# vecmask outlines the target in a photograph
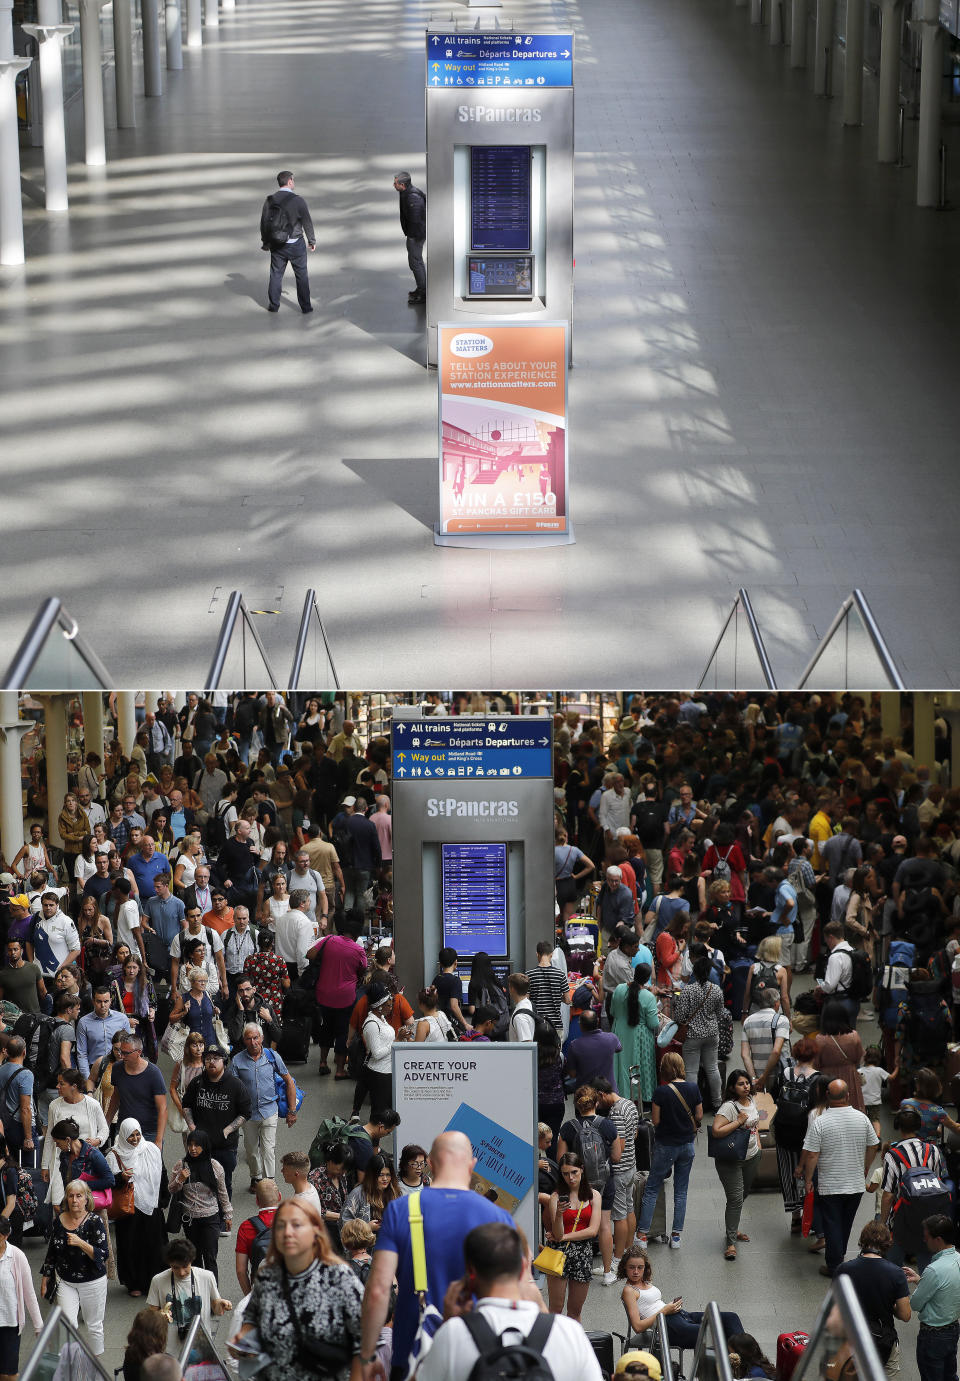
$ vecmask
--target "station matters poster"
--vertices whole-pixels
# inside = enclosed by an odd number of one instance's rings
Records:
[[[566,381],[566,326],[562,323],[514,324],[498,322],[470,326],[443,324],[439,325],[438,372],[440,395],[440,533],[564,534],[568,531]]]

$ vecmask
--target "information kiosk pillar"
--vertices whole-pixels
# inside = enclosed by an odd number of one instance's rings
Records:
[[[571,321],[573,250],[573,36],[466,32],[427,33],[426,149],[427,153],[427,311],[429,364],[437,365],[437,325],[442,322],[491,325],[499,321]]]
[[[392,724],[394,933],[398,976],[410,999],[435,976],[438,951],[447,945],[457,951],[465,980],[474,954],[485,950],[502,974],[535,966],[537,943],[554,935],[552,724],[548,717],[481,716],[428,718],[406,717],[398,706]]]

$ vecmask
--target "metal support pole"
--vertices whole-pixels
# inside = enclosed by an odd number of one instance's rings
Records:
[[[14,266],[24,264],[24,247],[18,122],[16,98],[16,82],[18,74],[30,67],[31,59],[23,57],[0,58],[0,264]]]
[[[63,96],[62,55],[61,51],[63,38],[73,32],[74,25],[25,24],[22,29],[37,40],[39,47],[39,67],[43,123],[43,151],[45,207],[48,212],[62,212],[68,210],[67,160]]]
[[[115,63],[115,88],[117,123],[119,128],[134,128],[136,124],[134,96],[132,0],[113,0],[112,8]]]
[[[80,14],[85,161],[88,166],[105,166],[106,162],[102,62],[102,47],[100,29],[100,10],[104,0],[79,0]]]
[[[885,0],[881,13],[881,29],[877,158],[880,163],[898,163],[902,150],[900,146],[902,113],[899,100],[900,51],[902,28],[902,0]]]
[[[752,25],[762,25],[762,20],[763,0],[750,0],[750,21]]]
[[[200,47],[202,43],[202,25],[201,0],[186,0],[187,8],[187,47]]]
[[[784,39],[783,12],[784,0],[771,0],[769,27],[769,42],[771,46],[778,46],[783,44]]]
[[[141,0],[142,42],[144,81],[144,92],[147,97],[158,97],[163,93],[159,23],[160,17],[159,0]]]
[[[941,131],[941,113],[944,33],[939,24],[938,0],[925,0],[923,19],[921,25],[921,64],[917,170],[917,205],[921,207],[939,207],[941,178],[940,161]]]
[[[57,827],[57,822],[68,787],[66,697],[62,695],[46,695],[42,697],[44,707],[45,743],[45,759],[49,829],[48,836],[51,843],[61,848],[63,843]]]
[[[181,29],[181,13],[179,0],[165,0],[164,13],[166,48],[166,65],[169,70],[182,70],[183,65]]]
[[[867,0],[847,0],[846,15],[844,82],[843,101],[843,125],[848,126],[859,126],[862,122],[863,71],[865,11]]]
[[[808,19],[806,0],[792,0],[791,15],[790,63],[791,69],[800,69],[805,68],[807,61],[807,41]]]
[[[828,97],[832,94],[832,64],[831,60],[834,40],[834,0],[817,0],[816,13],[814,80],[813,85],[814,95]]]

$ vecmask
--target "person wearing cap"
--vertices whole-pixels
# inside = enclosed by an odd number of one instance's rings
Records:
[[[357,797],[351,794],[343,797],[341,811],[331,823],[331,832],[335,842],[349,835],[352,857],[342,859],[345,884],[344,907],[348,910],[363,907],[364,894],[371,886],[374,873],[381,865],[382,857],[379,836],[375,826],[357,807]]]
[[[463,1239],[464,1275],[447,1289],[445,1304],[446,1322],[437,1330],[430,1349],[417,1371],[418,1381],[467,1381],[482,1352],[474,1333],[476,1319],[488,1333],[487,1348],[498,1338],[504,1346],[525,1345],[540,1353],[554,1381],[601,1381],[602,1375],[598,1359],[580,1323],[564,1316],[546,1314],[537,1288],[530,1289],[523,1243],[515,1227],[502,1222],[491,1222],[472,1228]],[[660,1371],[657,1365],[654,1381],[659,1381]]]
[[[393,185],[399,196],[399,207],[401,227],[406,240],[408,263],[415,280],[415,289],[408,294],[408,305],[414,305],[426,302],[426,278],[423,260],[423,249],[426,237],[426,198],[424,192],[413,185],[411,172],[402,169],[394,176]]]
[[[205,1048],[202,1072],[190,1082],[182,1098],[184,1115],[188,1131],[201,1130],[209,1137],[210,1155],[222,1166],[228,1196],[232,1194],[233,1173],[237,1163],[240,1129],[252,1112],[250,1094],[243,1081],[227,1068],[228,1053],[219,1045],[211,1044]]]
[[[614,1376],[632,1377],[636,1381],[661,1381],[662,1373],[661,1364],[653,1354],[644,1350],[631,1350],[623,1353],[618,1360],[614,1370]]]
[[[120,875],[113,880],[112,895],[115,904],[114,931],[116,943],[126,943],[133,952],[138,952],[144,965],[146,958],[141,930],[141,916],[139,902],[132,896],[133,886],[129,879]]]

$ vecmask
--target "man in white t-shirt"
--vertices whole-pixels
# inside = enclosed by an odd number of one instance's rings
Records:
[[[579,1321],[546,1312],[538,1289],[525,1281],[526,1265],[518,1232],[506,1223],[491,1223],[472,1229],[464,1240],[465,1277],[449,1287],[445,1300],[446,1322],[440,1327],[418,1372],[418,1381],[466,1381],[480,1355],[501,1343],[505,1346],[525,1344],[541,1354],[555,1381],[601,1381],[602,1375],[597,1358]],[[473,1295],[477,1301],[475,1309],[470,1306]]]
[[[66,964],[70,963],[79,956],[81,946],[78,932],[72,919],[61,911],[57,893],[48,890],[43,892],[40,901],[40,913],[35,924],[33,935],[33,958],[39,963],[45,978],[51,978]]]
[[[307,903],[301,907],[313,922],[320,917],[326,917],[328,913],[328,900],[323,879],[319,872],[311,868],[309,855],[303,850],[298,850],[294,857],[294,864],[288,876],[288,890],[291,895],[296,891],[303,891],[307,896]]]
[[[508,1036],[509,1041],[532,1042],[535,1038],[535,1015],[529,995],[529,980],[526,974],[518,972],[508,976],[508,992],[513,1008],[510,1020]]]
[[[132,885],[128,878],[121,876],[113,882],[113,894],[116,906],[114,921],[114,938],[116,943],[122,942],[128,945],[134,954],[138,954],[145,964],[145,954],[141,930],[141,916],[139,902],[131,896]]]
[[[866,1176],[877,1153],[880,1139],[866,1115],[850,1106],[848,1085],[842,1079],[835,1079],[828,1085],[827,1105],[822,1115],[811,1120],[805,1137],[799,1170],[805,1178],[807,1192],[812,1191],[814,1170],[818,1170],[818,1188],[826,1242],[824,1263],[820,1269],[821,1274],[831,1276],[844,1259],[849,1238],[865,1187]]]
[[[294,890],[290,896],[290,909],[275,920],[274,927],[276,953],[286,962],[291,981],[295,981],[308,965],[307,952],[317,941],[317,928],[308,913],[310,894],[302,890]]]

